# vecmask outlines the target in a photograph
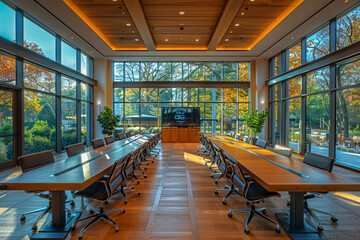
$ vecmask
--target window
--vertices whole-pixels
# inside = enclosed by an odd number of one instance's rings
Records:
[[[300,66],[301,66],[302,60],[301,55],[302,57],[302,54],[301,43],[299,43],[295,45],[288,50],[289,68],[289,70],[296,68]]]
[[[11,8],[6,5],[2,2],[0,0],[0,22],[2,23],[0,26],[0,36],[5,38],[11,41],[15,41],[15,11]]]
[[[159,62],[158,65],[158,72],[157,81],[171,81],[171,62]]]
[[[91,129],[91,127],[89,121],[89,103],[85,102],[81,102],[81,142],[84,144],[89,144],[88,139],[88,132],[89,132],[88,128]]]
[[[125,88],[125,102],[139,102],[139,88]]]
[[[243,63],[239,62],[239,81],[246,82],[250,81],[249,80],[249,63],[247,62]]]
[[[205,91],[205,102],[221,102],[221,90],[223,89],[219,88],[206,88]]]
[[[9,135],[14,133],[13,122],[13,92],[0,89],[0,163],[9,161],[14,160],[14,136]]]
[[[215,63],[217,62],[211,63],[213,62],[206,62],[205,65],[205,80],[208,81],[221,81],[221,63],[219,62]]]
[[[89,90],[88,88],[88,84],[84,83],[82,83],[80,84],[81,90],[80,88],[81,96],[81,100],[88,100],[88,94]]]
[[[190,62],[189,65],[189,81],[203,81],[204,79],[204,63]]]
[[[141,101],[144,102],[157,102],[158,100],[158,89],[156,88],[141,88]]]
[[[337,87],[341,87],[359,84],[360,82],[360,70],[359,72],[360,66],[360,57],[356,59],[349,62],[338,66],[338,68]]]
[[[76,101],[74,100],[69,99],[65,98],[61,98],[61,129],[62,137],[61,135],[62,143],[62,147],[64,148],[69,145],[77,143],[77,139],[76,128],[77,130],[76,121]]]
[[[63,41],[61,41],[61,64],[70,68],[76,70],[76,65],[77,53],[76,49],[72,47]]]
[[[302,78],[300,77],[296,77],[298,78],[291,79],[288,81],[289,87],[288,85],[289,91],[289,97],[299,96],[301,95],[302,83]]]
[[[55,36],[25,17],[24,18],[24,41],[23,46],[31,50],[52,60],[55,60]]]
[[[301,129],[301,98],[294,98],[289,100],[288,99],[289,111],[289,117],[288,122],[289,120],[289,125],[288,140],[289,138],[288,146],[292,148],[297,152],[301,151],[300,150],[300,146],[301,142],[300,143]]]
[[[281,55],[279,55],[275,57],[274,60],[274,76],[276,76],[280,74],[281,72]]]
[[[306,58],[307,62],[309,62],[315,60],[324,56],[330,53],[330,36],[329,25],[327,25],[327,26],[318,31],[310,36],[306,38]]]
[[[61,78],[61,93],[64,97],[65,96],[76,98],[76,87],[77,83],[76,80],[63,76]]]
[[[141,78],[140,76],[141,81],[157,81],[158,66],[157,62],[141,62],[140,66],[141,68]]]
[[[24,86],[28,88],[49,92],[55,93],[55,74],[52,72],[32,65],[27,63],[24,63],[24,67],[23,71],[24,77]]]
[[[89,57],[82,53],[81,54],[81,73],[87,76],[89,76]]]
[[[157,133],[158,131],[158,104],[156,103],[143,103],[145,104],[141,104],[141,133]]]
[[[125,81],[129,81],[131,82],[135,81],[139,81],[140,71],[140,66],[139,62],[125,62]]]
[[[9,84],[14,85],[16,84],[16,78],[15,63],[15,59],[11,57],[9,57],[5,55],[0,54],[0,82]]]
[[[337,19],[337,49],[341,49],[357,42],[360,40],[360,31],[359,27],[360,19],[360,7],[357,7],[357,8],[343,16]]]
[[[237,81],[237,67],[238,63],[234,62],[224,62],[223,65],[223,73],[224,71],[223,81]]]
[[[183,75],[186,76],[188,76],[188,70],[187,65],[186,63],[178,62],[173,62],[172,65],[172,81],[182,81],[182,80],[186,81],[188,79],[184,77],[184,79],[183,80]]]
[[[114,81],[116,82],[120,82],[124,81],[124,63],[122,62],[115,62],[114,65]]]
[[[307,89],[307,93],[313,93],[321,91],[328,90],[329,88],[330,72],[329,68],[323,68],[325,69],[318,70],[314,72],[307,74],[306,77]]]

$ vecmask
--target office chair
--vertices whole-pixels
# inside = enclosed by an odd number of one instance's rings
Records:
[[[235,134],[232,130],[229,135],[230,137],[234,137],[234,133]]]
[[[240,140],[241,136],[239,133],[235,133],[234,138],[238,140]]]
[[[334,164],[334,158],[327,157],[320,155],[312,153],[306,153],[303,162],[307,164],[326,171],[331,172],[333,168]],[[318,229],[319,231],[323,231],[324,229],[318,218],[315,214],[314,212],[315,212],[331,216],[331,218],[330,218],[332,222],[337,222],[338,220],[335,216],[334,214],[309,207],[307,200],[312,199],[316,197],[320,194],[326,194],[329,192],[318,192],[314,193],[309,193],[305,194],[304,199],[304,207],[307,213],[311,216],[317,221],[318,225]]]
[[[292,156],[293,150],[292,148],[284,146],[277,144],[276,143],[273,149],[273,153],[274,152],[283,156],[290,158]]]
[[[55,161],[51,150],[47,150],[49,151],[45,151],[37,153],[25,155],[18,158],[21,169],[23,173],[25,173],[30,171],[50,164],[55,163]],[[26,193],[31,193],[37,196],[48,200],[50,204],[46,207],[32,211],[28,212],[22,214],[20,220],[22,222],[26,220],[26,215],[34,213],[41,212],[41,214],[35,221],[32,227],[32,231],[37,229],[37,224],[51,209],[51,194],[46,191],[38,190],[27,190]],[[73,200],[69,201],[66,201],[66,203],[70,203],[72,207],[75,205]],[[72,214],[68,209],[67,214]]]
[[[219,183],[218,182],[223,176],[227,176],[225,177],[228,178],[231,176],[231,167],[229,162],[225,157],[222,149],[216,149],[216,147],[215,146],[217,157],[217,164],[219,171],[220,169],[220,174],[216,180],[215,179],[215,183]]]
[[[265,149],[268,144],[268,141],[261,139],[257,139],[256,144],[255,142],[255,146],[257,146]]]
[[[111,135],[109,136],[105,136],[104,138],[107,145],[112,143],[116,141],[115,140],[113,136]]]
[[[101,202],[102,204],[107,201],[117,190],[123,183],[125,181],[124,170],[126,163],[122,159],[115,162],[110,172],[109,177],[105,179],[101,179],[83,190],[75,193],[76,196],[84,197],[89,199]],[[74,230],[77,223],[85,220],[92,219],[87,225],[80,230],[78,237],[78,239],[82,239],[84,231],[94,224],[94,223],[100,219],[102,219],[114,225],[115,227],[115,231],[118,232],[118,224],[107,215],[113,212],[122,211],[122,213],[125,213],[125,209],[121,208],[111,210],[104,212],[103,204],[99,209],[91,208],[90,211],[91,215],[81,219],[75,221],[72,226],[72,230]]]
[[[127,138],[131,137],[131,133],[130,132],[126,132],[126,138]]]
[[[217,158],[216,151],[213,144],[212,144],[211,140],[207,139],[208,143],[209,150],[209,154],[207,155],[211,160],[205,162],[206,167],[208,163],[211,163],[209,167],[209,169],[212,169],[212,167],[215,163],[216,165]],[[203,156],[203,160],[205,160],[205,156]]]
[[[71,157],[85,152],[85,148],[83,144],[82,143],[79,143],[71,145],[65,147],[67,154],[69,158]]]
[[[105,146],[105,143],[103,139],[101,138],[97,138],[99,139],[95,139],[91,141],[93,148],[94,149],[95,149]]]
[[[262,208],[258,209],[255,208],[255,204],[262,203],[266,199],[272,197],[280,197],[280,194],[276,192],[269,192],[258,183],[245,175],[239,162],[230,162],[233,169],[233,172],[230,178],[232,183],[239,191],[242,196],[250,203],[251,207],[250,209],[230,209],[228,215],[230,217],[234,216],[232,213],[236,211],[247,212],[249,213],[249,215],[245,225],[245,233],[248,234],[250,233],[249,225],[254,215],[256,215],[272,223],[276,226],[275,231],[280,234],[280,229],[278,224],[273,220],[266,216],[265,215],[267,211],[266,208]]]
[[[248,136],[244,136],[242,140],[244,141],[242,142],[249,143],[250,141],[250,137]]]
[[[119,140],[122,140],[126,138],[126,134],[124,133],[119,133],[118,136]]]

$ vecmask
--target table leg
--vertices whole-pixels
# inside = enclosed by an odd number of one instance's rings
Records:
[[[302,192],[291,192],[290,195],[290,228],[293,229],[302,229],[304,226],[304,193]]]
[[[51,193],[52,215],[52,226],[55,227],[63,227],[66,225],[65,206],[65,192],[63,191],[52,191]]]

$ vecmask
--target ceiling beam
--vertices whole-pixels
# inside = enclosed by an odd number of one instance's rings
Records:
[[[208,45],[207,50],[211,51],[215,51],[225,34],[230,25],[233,21],[244,2],[244,0],[228,0],[223,10],[216,27],[212,35]]]
[[[123,0],[124,3],[142,39],[148,51],[155,51],[156,49],[154,41],[147,21],[144,11],[140,2],[140,0]]]

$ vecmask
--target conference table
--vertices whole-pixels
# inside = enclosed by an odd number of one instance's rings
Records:
[[[227,156],[238,161],[245,171],[249,175],[266,189],[271,192],[280,191],[286,191],[290,192],[290,213],[274,213],[277,219],[292,239],[321,239],[322,237],[315,228],[304,221],[304,192],[350,191],[360,191],[360,184],[351,180],[306,164],[300,161],[282,156],[270,151],[244,142],[225,135],[206,134],[210,141],[223,150]]]
[[[120,140],[113,143],[94,150],[83,153],[63,160],[59,160],[54,163],[25,173],[0,183],[1,189],[12,190],[39,190],[51,192],[51,203],[52,209],[45,222],[41,227],[38,232],[31,236],[31,239],[61,239],[65,238],[69,231],[73,222],[81,215],[81,211],[72,211],[70,215],[66,213],[65,202],[65,190],[82,190],[98,180],[109,172],[115,161],[122,159],[138,148],[152,137],[155,136],[150,134],[146,135],[142,135],[138,134],[126,139]]]

